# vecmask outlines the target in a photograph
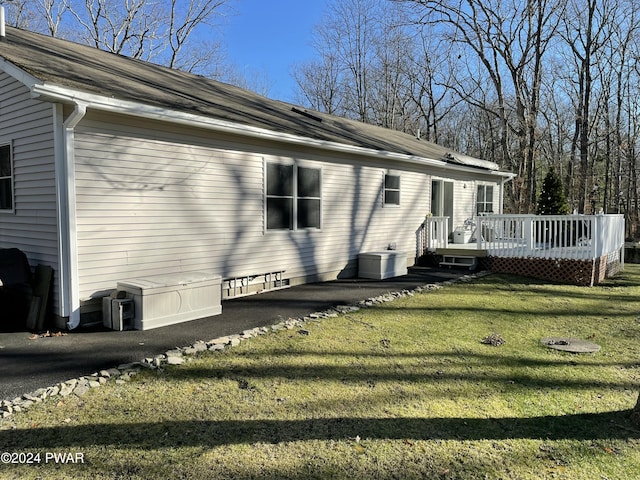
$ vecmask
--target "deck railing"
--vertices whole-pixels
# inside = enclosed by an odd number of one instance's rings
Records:
[[[447,248],[449,235],[448,226],[449,216],[427,216],[424,222],[418,232],[418,251],[420,256],[428,251],[435,251],[436,248]]]
[[[623,215],[566,215],[550,216],[528,215],[506,215],[490,214],[474,218],[471,241],[477,250],[485,250],[489,256],[516,258],[546,258],[592,260],[623,249],[625,228]],[[449,248],[449,217],[434,217],[428,216],[418,231],[418,255],[441,248]]]
[[[620,250],[624,244],[624,215],[578,215],[548,216],[526,215],[494,215],[480,216],[476,220],[476,240],[478,249],[486,250],[488,255],[500,257],[582,259],[594,259]]]

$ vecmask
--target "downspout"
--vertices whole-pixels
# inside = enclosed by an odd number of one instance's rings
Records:
[[[4,39],[6,35],[5,22],[5,11],[4,6],[0,5],[0,40]]]
[[[62,124],[62,142],[57,171],[59,230],[59,240],[61,252],[60,273],[64,315],[69,317],[67,328],[72,331],[80,325],[80,300],[78,274],[77,241],[75,176],[75,128],[86,114],[86,104],[76,103],[73,110]]]

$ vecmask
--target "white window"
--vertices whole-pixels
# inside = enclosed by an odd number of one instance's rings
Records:
[[[13,210],[14,206],[13,203],[13,170],[11,149],[11,145],[0,145],[0,210]]]
[[[267,163],[266,200],[266,230],[284,230],[317,229],[321,228],[321,169],[291,165],[272,163]]]
[[[488,213],[493,213],[493,185],[478,185],[477,190],[477,214]]]
[[[400,205],[400,176],[396,175],[386,174],[384,178],[384,205]]]

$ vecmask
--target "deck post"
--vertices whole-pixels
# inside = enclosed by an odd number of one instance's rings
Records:
[[[603,230],[603,222],[604,216],[600,215],[595,215],[592,223],[592,227],[591,238],[593,239],[591,243],[591,255],[592,259],[597,259],[603,254],[604,240],[601,236],[605,233]]]
[[[525,245],[524,244],[525,249],[524,256],[527,257],[532,255],[534,246],[534,236],[533,227],[534,217],[530,216],[526,216],[523,220],[523,233]]]

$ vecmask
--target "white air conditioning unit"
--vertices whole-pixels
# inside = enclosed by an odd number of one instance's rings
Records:
[[[135,311],[134,302],[132,298],[121,298],[105,297],[103,300],[103,323],[106,328],[119,331],[126,330],[134,329]]]

